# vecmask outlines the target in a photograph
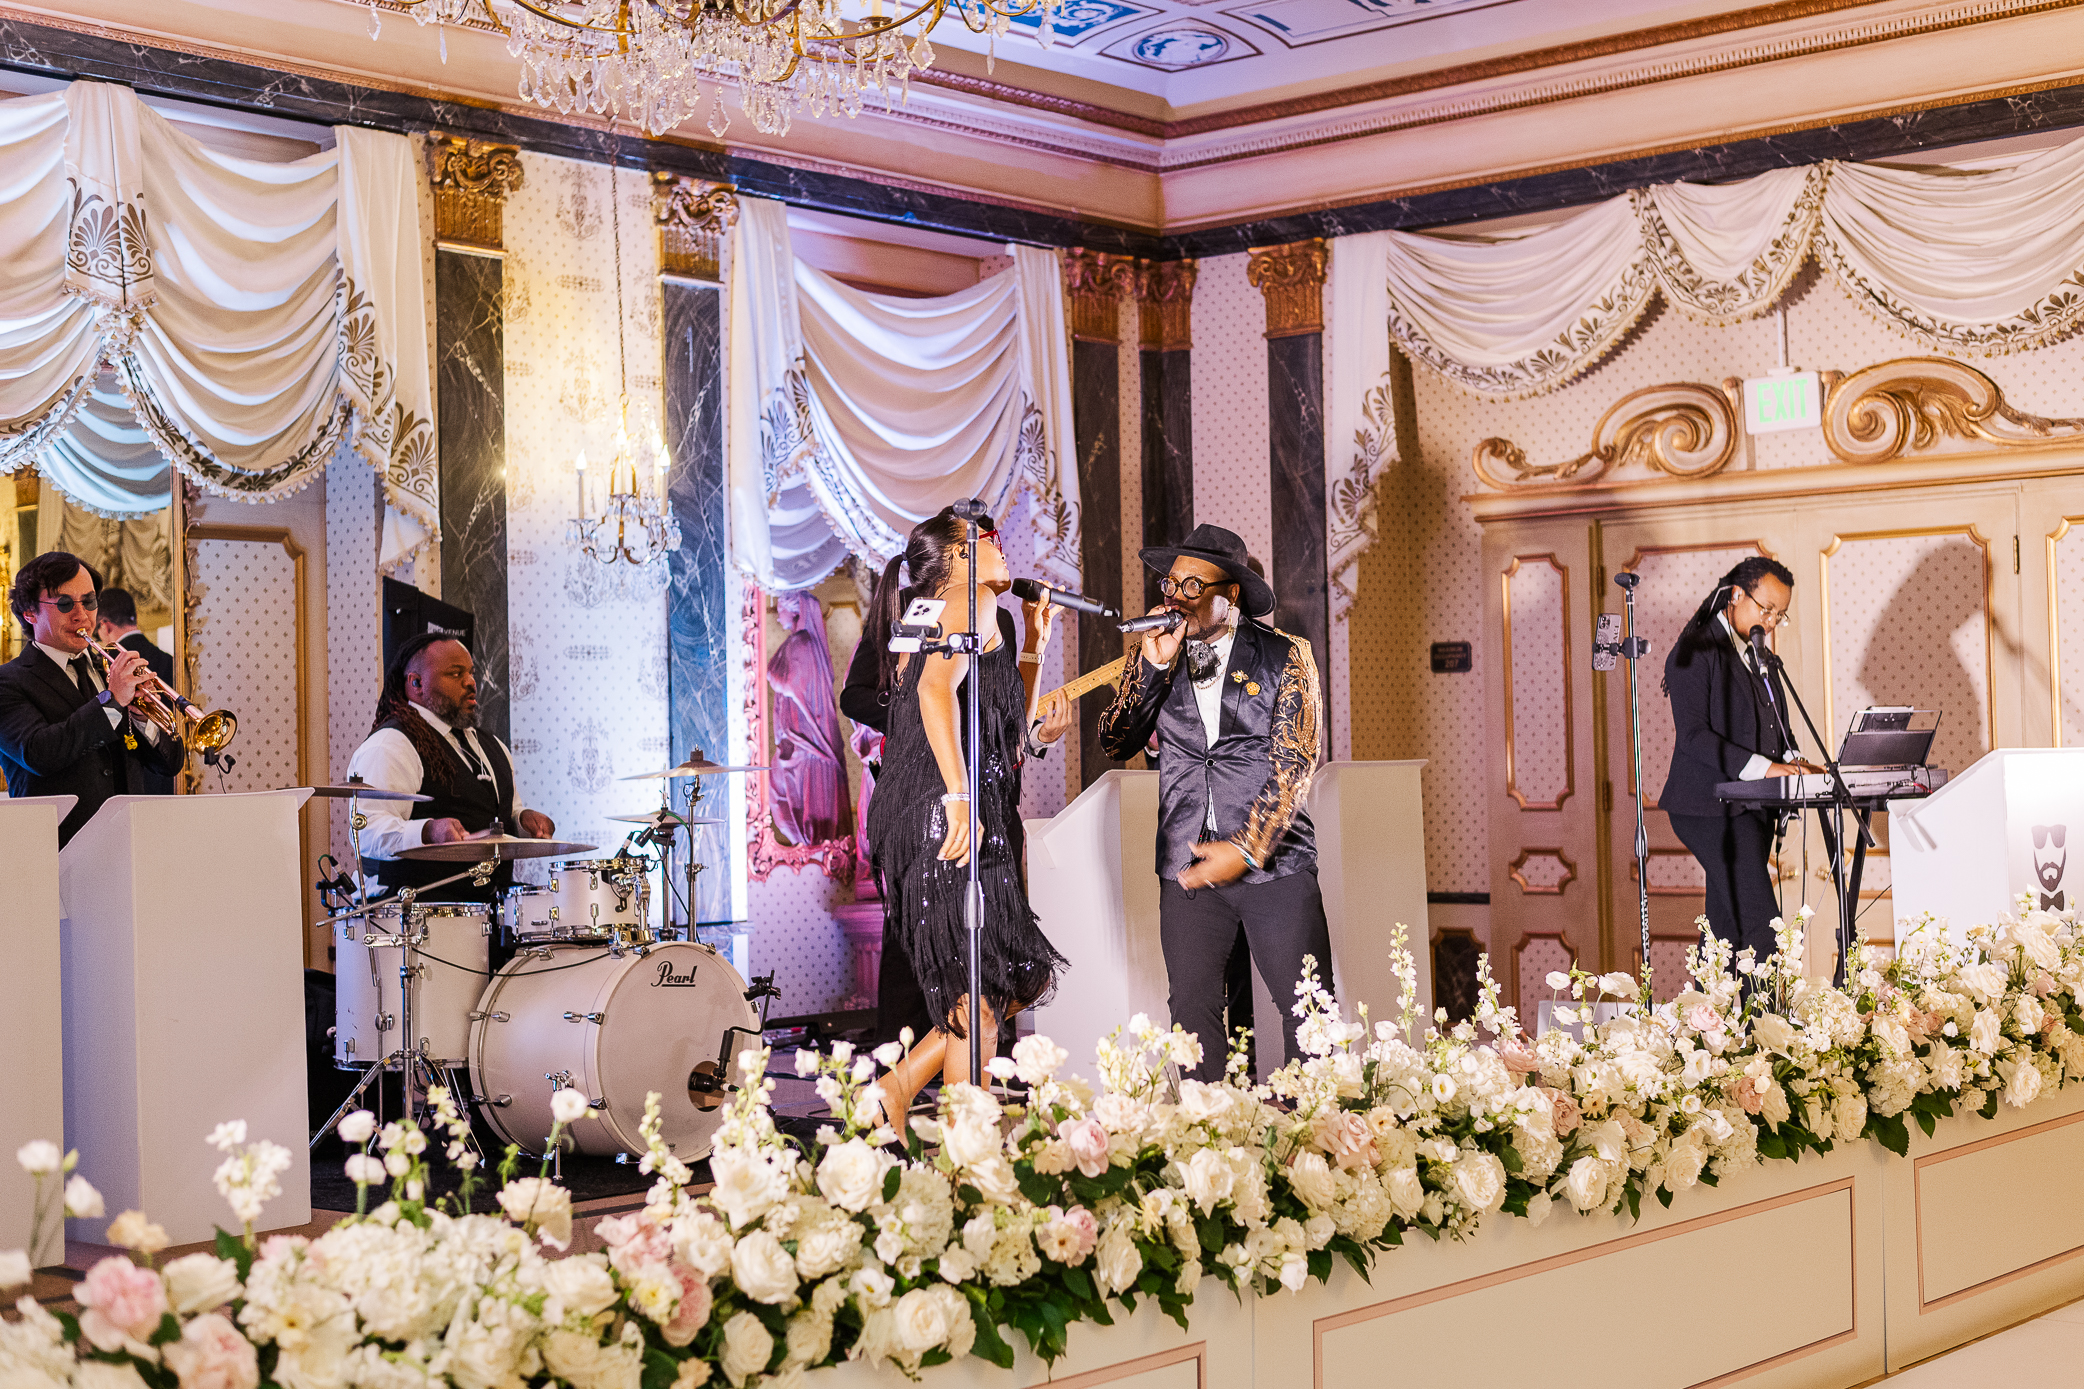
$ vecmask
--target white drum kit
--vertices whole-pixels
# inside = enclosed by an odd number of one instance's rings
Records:
[[[659,1095],[661,1138],[682,1162],[707,1157],[729,1093],[745,1083],[736,1055],[761,1039],[761,1022],[745,980],[726,957],[692,938],[692,909],[680,923],[652,924],[650,871],[669,861],[677,829],[721,822],[671,810],[671,789],[677,780],[762,769],[709,763],[698,750],[687,764],[625,780],[665,779],[667,807],[647,815],[615,818],[646,825],[612,856],[585,858],[594,845],[507,837],[498,824],[477,837],[403,851],[403,859],[457,862],[463,870],[435,883],[371,902],[360,877],[327,884],[353,904],[334,916],[336,985],[335,1065],[364,1073],[355,1090],[311,1140],[314,1147],[385,1073],[400,1073],[409,1111],[432,1083],[468,1099],[491,1131],[527,1151],[542,1152],[552,1127],[551,1100],[557,1090],[575,1089],[587,1099],[588,1114],[566,1128],[564,1146],[583,1154],[644,1154],[639,1128],[649,1094]],[[549,858],[547,885],[511,887],[497,902],[448,902],[427,895],[466,878],[482,889],[501,860]],[[426,801],[428,797],[352,781],[316,790],[316,795],[348,798],[358,860],[363,800]],[[518,952],[495,972],[490,966],[496,939]],[[466,1066],[473,1086],[461,1084],[457,1072]],[[695,779],[689,811],[701,795]],[[700,865],[688,866],[690,889]]]

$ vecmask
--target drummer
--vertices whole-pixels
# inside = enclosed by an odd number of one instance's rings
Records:
[[[363,870],[387,891],[427,885],[468,866],[462,862],[400,859],[402,850],[488,836],[497,820],[508,836],[548,839],[556,832],[551,818],[520,803],[511,753],[498,738],[477,731],[479,709],[472,654],[460,639],[438,632],[418,635],[403,643],[387,673],[371,734],[353,755],[348,772],[376,787],[431,796],[423,802],[363,800],[360,805],[368,821],[360,840]],[[511,862],[502,862],[486,887],[477,889],[469,879],[443,885],[428,900],[493,901],[512,884]]]

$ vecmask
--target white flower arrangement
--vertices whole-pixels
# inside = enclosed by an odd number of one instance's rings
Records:
[[[1181,1322],[1205,1275],[1269,1294],[1326,1278],[1340,1258],[1360,1269],[1413,1231],[1460,1239],[1501,1214],[1543,1221],[1557,1208],[1632,1211],[1759,1162],[1870,1137],[1901,1154],[1909,1122],[2025,1104],[2084,1073],[2084,940],[2071,917],[2027,911],[1954,947],[1926,922],[1884,967],[1855,952],[1844,990],[1802,976],[1799,916],[1764,963],[1705,938],[1676,999],[1651,1007],[1646,980],[1558,971],[1557,1027],[1530,1041],[1482,962],[1473,1021],[1345,1019],[1310,967],[1297,991],[1302,1055],[1255,1088],[1234,1057],[1224,1084],[1172,1083],[1169,1068],[1199,1060],[1198,1041],[1138,1016],[1098,1048],[1099,1088],[1061,1072],[1069,1057],[1046,1038],[1025,1038],[998,1070],[1028,1085],[1020,1104],[976,1086],[949,1086],[934,1119],[914,1119],[902,1136],[881,1123],[876,1075],[899,1051],[798,1053],[797,1068],[831,1104],[833,1123],[804,1144],[775,1130],[766,1079],[738,1091],[718,1131],[707,1192],[660,1141],[655,1097],[646,1114],[644,1171],[657,1179],[641,1212],[599,1222],[605,1253],[555,1257],[573,1235],[570,1195],[544,1177],[500,1169],[499,1215],[469,1213],[478,1168],[460,1112],[437,1091],[436,1128],[466,1185],[447,1211],[425,1201],[428,1133],[356,1114],[343,1121],[359,1212],[316,1240],[252,1234],[283,1153],[228,1122],[209,1140],[227,1154],[217,1180],[245,1233],[158,1268],[166,1234],[136,1211],[111,1221],[110,1239],[131,1250],[88,1271],[77,1318],[52,1315],[28,1297],[0,1328],[0,1380],[13,1389],[259,1389],[508,1389],[557,1383],[580,1389],[795,1388],[808,1369],[855,1357],[911,1374],[971,1352],[1010,1365],[1009,1326],[1046,1359],[1063,1354],[1071,1324],[1150,1300]],[[52,1144],[30,1143],[17,1159],[37,1185],[37,1216],[100,1214],[102,1200]],[[1415,969],[1399,927],[1392,953],[1404,1000],[1415,997]],[[28,1281],[28,1256],[0,1252],[0,1287]],[[1600,998],[1624,1000],[1622,1016],[1595,1025],[1589,1015]],[[740,1056],[745,1075],[765,1075],[757,1049]]]

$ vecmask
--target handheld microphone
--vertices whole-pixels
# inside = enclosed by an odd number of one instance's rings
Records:
[[[1014,596],[1028,602],[1046,601],[1055,605],[1101,617],[1119,617],[1119,611],[1096,599],[1050,586],[1031,579],[1022,578],[1011,581],[1010,590]]]
[[[1163,613],[1134,618],[1117,624],[1122,633],[1139,633],[1153,631],[1173,631],[1185,623],[1185,615],[1175,610],[1168,610]]]

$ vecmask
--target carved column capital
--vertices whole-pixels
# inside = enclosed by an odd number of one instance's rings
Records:
[[[1139,263],[1134,259],[1072,247],[1063,253],[1063,275],[1067,293],[1071,334],[1074,340],[1114,343],[1119,342],[1118,301],[1138,294]]]
[[[438,134],[428,136],[429,177],[435,193],[436,240],[496,251],[503,250],[503,206],[505,198],[521,186],[524,177],[517,146],[493,144]]]
[[[719,281],[723,242],[738,218],[739,208],[735,190],[729,185],[716,184],[657,170],[652,175],[654,213],[660,236],[660,265],[663,273],[714,282]]]
[[[1195,260],[1144,262],[1138,280],[1138,296],[1141,307],[1141,348],[1150,351],[1188,350],[1191,346],[1191,298],[1198,271]]]
[[[1328,272],[1328,242],[1321,237],[1304,241],[1248,251],[1247,282],[1262,291],[1266,302],[1266,337],[1270,338],[1323,332],[1322,295]]]

